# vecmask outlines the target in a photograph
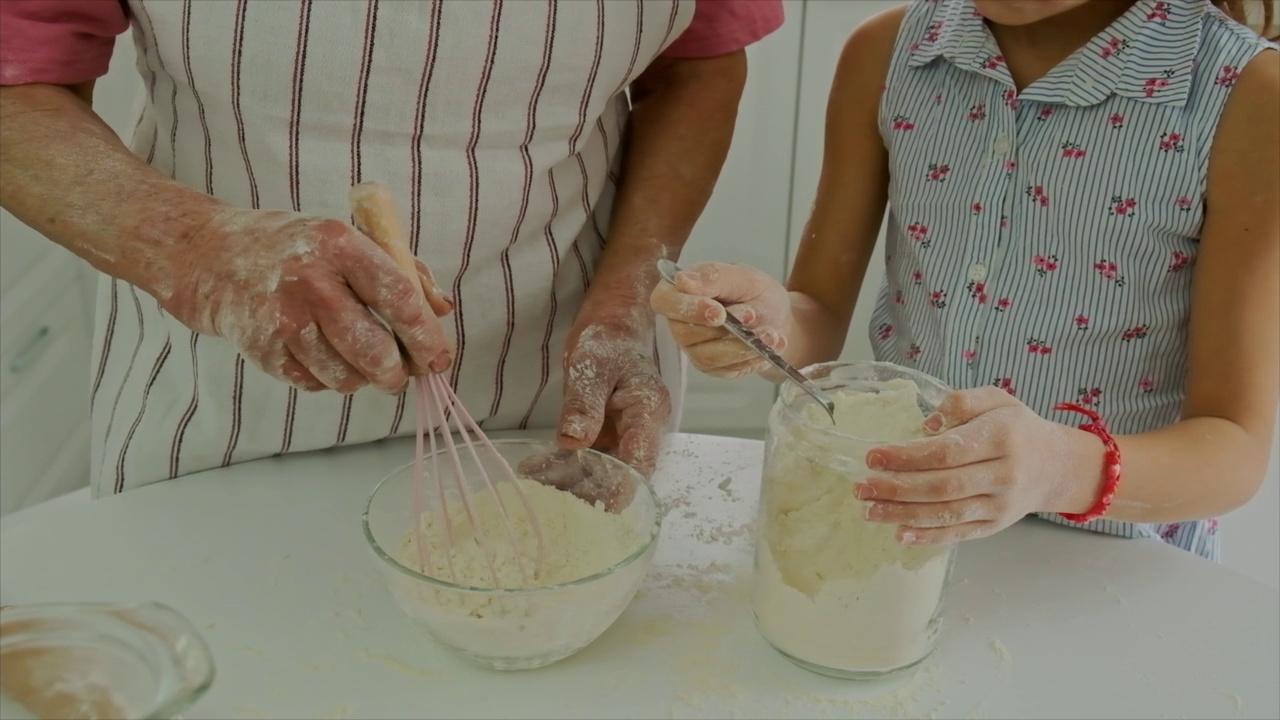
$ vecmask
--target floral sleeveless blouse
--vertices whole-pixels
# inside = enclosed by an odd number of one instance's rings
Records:
[[[891,176],[886,271],[870,330],[875,357],[920,369],[960,389],[996,384],[1048,419],[1077,425],[1080,416],[1052,410],[1064,400],[1095,408],[1118,434],[1142,433],[1179,421],[1184,396],[1191,292],[1204,209],[1210,148],[1217,124],[1238,73],[1258,52],[1274,46],[1213,8],[1207,0],[1140,0],[1113,24],[1041,79],[1018,92],[991,34],[969,0],[922,0],[910,7],[901,27],[880,110],[880,130],[889,154]],[[1058,523],[1131,538],[1157,538],[1215,561],[1220,557],[1216,520],[1144,526],[1104,519],[1081,525],[1046,515]]]

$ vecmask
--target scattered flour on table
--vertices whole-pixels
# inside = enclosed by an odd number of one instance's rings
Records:
[[[274,716],[269,712],[257,706],[241,704],[233,708],[239,718],[246,720],[273,720]]]
[[[1220,691],[1221,693],[1231,705],[1234,712],[1237,717],[1244,717],[1244,703],[1242,698],[1238,695],[1234,693],[1225,691]]]
[[[997,638],[993,638],[991,641],[992,650],[995,652],[1001,663],[1007,664],[1012,662],[1012,657],[1007,648],[1002,641]]]
[[[519,480],[542,530],[545,546],[542,568],[525,583],[526,573],[532,573],[538,551],[534,528],[512,483],[498,485],[498,496],[485,491],[472,497],[478,532],[459,503],[450,504],[452,566],[443,548],[447,547],[444,520],[438,513],[425,513],[422,528],[430,559],[426,575],[472,588],[495,588],[494,573],[503,589],[558,586],[594,575],[627,559],[648,540],[648,525],[632,515],[641,511],[634,505],[621,513],[609,513],[600,505],[590,505],[570,493],[532,480]],[[586,585],[558,588],[554,592],[506,595],[436,588],[408,577],[391,579],[391,590],[401,608],[442,642],[479,656],[503,658],[563,657],[593,640],[627,605],[644,576],[645,562],[636,562]],[[423,567],[414,530],[407,530],[396,559],[407,567]],[[499,495],[514,529],[514,541],[507,535],[498,499]],[[493,570],[484,547],[493,555]]]
[[[778,442],[766,470],[766,490],[762,514],[763,532],[757,547],[757,575],[753,604],[763,633],[784,652],[827,667],[857,671],[893,669],[917,661],[928,653],[935,629],[933,622],[949,569],[948,548],[932,546],[904,546],[895,539],[895,525],[864,520],[864,503],[853,494],[853,484],[870,474],[857,457],[851,470],[838,470],[801,452],[794,443]],[[888,442],[906,441],[924,436],[915,385],[905,380],[891,380],[877,393],[846,391],[836,394],[836,428],[842,434]],[[811,427],[821,427],[827,420],[822,409],[812,404],[804,409]]]

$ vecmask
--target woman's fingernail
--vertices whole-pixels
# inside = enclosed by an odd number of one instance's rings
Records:
[[[935,412],[926,419],[923,424],[925,429],[930,432],[935,433],[942,429],[944,424],[944,420],[941,414]]]
[[[867,465],[870,469],[877,470],[885,469],[886,461],[882,454],[873,452],[867,456]]]
[[[918,542],[918,537],[916,533],[912,531],[904,531],[901,535],[901,542],[904,544],[912,544]]]
[[[875,488],[867,484],[863,483],[856,486],[856,496],[861,500],[868,500],[873,499],[876,495]]]
[[[451,359],[447,352],[443,352],[438,355],[430,362],[429,369],[437,373],[442,372],[448,369],[451,363]]]
[[[755,322],[757,318],[756,313],[752,308],[748,307],[741,310],[738,318],[741,322],[749,325]]]
[[[586,434],[586,419],[578,415],[574,415],[565,421],[560,429],[560,435],[571,440],[579,441],[585,438]]]
[[[704,315],[706,320],[711,323],[719,323],[720,321],[719,310],[715,308],[710,308],[705,311]]]
[[[863,510],[864,519],[871,521],[875,520],[878,513],[876,504],[868,504]]]

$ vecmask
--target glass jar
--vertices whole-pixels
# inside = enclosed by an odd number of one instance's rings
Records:
[[[758,518],[752,604],[759,632],[779,651],[799,666],[824,675],[852,679],[875,678],[916,665],[935,649],[943,599],[954,557],[955,545],[904,545],[896,541],[896,525],[865,520],[866,503],[856,497],[853,485],[871,473],[864,461],[871,448],[925,436],[922,423],[951,390],[940,382],[921,373],[888,363],[826,363],[808,368],[804,374],[836,398],[836,423],[813,399],[792,382],[783,385],[770,415]]]
[[[214,680],[214,660],[207,645],[191,622],[170,607],[156,603],[117,604],[101,603],[53,603],[0,608],[0,718],[18,720],[71,720],[95,718],[118,718],[126,720],[158,720],[174,718],[203,695]]]

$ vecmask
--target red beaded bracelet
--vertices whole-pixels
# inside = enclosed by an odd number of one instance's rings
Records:
[[[1066,520],[1077,523],[1085,523],[1102,517],[1108,510],[1117,491],[1121,475],[1121,456],[1118,444],[1105,425],[1099,414],[1089,409],[1073,403],[1062,403],[1053,408],[1057,411],[1070,411],[1082,414],[1090,421],[1080,425],[1080,429],[1092,433],[1101,439],[1106,449],[1104,457],[1103,480],[1099,495],[1093,506],[1084,513],[1058,513]]]

